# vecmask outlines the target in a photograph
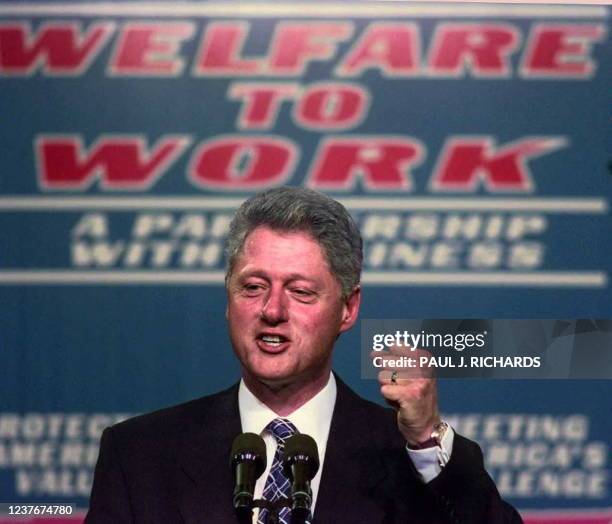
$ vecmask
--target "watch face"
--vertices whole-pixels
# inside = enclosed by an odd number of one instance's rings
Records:
[[[440,422],[434,426],[434,430],[432,433],[431,437],[436,440],[438,445],[440,445],[440,443],[444,436],[448,428],[448,424],[445,422]]]

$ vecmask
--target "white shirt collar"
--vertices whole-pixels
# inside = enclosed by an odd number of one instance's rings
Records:
[[[320,466],[311,483],[311,487],[313,494],[312,510],[315,510],[327,444],[337,392],[335,377],[330,372],[330,377],[325,387],[316,395],[302,406],[284,418],[288,419],[295,425],[299,432],[310,436],[316,441],[318,449]],[[267,432],[263,432],[268,423],[279,416],[264,404],[246,387],[245,383],[241,380],[239,388],[238,398],[241,423],[243,432],[251,432],[262,435],[267,449],[267,463],[265,473],[257,480],[254,495],[256,499],[262,497],[264,486],[272,465],[277,443],[275,437]],[[256,511],[253,518],[253,522],[257,522],[258,512]]]
[[[325,449],[329,433],[337,392],[336,380],[330,372],[330,377],[325,387],[311,399],[288,416],[282,417],[288,419],[295,425],[299,432],[309,435],[314,438],[318,445],[320,452]],[[250,432],[261,434],[269,422],[279,416],[261,401],[249,390],[241,379],[239,389],[238,398],[242,432]]]

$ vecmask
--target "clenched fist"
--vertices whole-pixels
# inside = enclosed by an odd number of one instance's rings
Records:
[[[383,356],[384,366],[379,367],[378,379],[381,386],[381,393],[385,399],[397,412],[398,428],[409,445],[417,445],[429,439],[434,429],[434,425],[440,421],[437,398],[437,385],[431,369],[420,367],[418,363],[421,356],[432,356],[425,350],[395,347],[386,352],[372,352],[371,358]],[[408,367],[410,362],[414,363],[414,367]]]

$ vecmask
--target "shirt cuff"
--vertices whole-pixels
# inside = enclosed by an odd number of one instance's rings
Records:
[[[449,460],[451,456],[454,439],[454,430],[449,426],[441,441],[442,447],[438,446],[416,450],[411,449],[406,446],[408,454],[418,472],[425,483],[429,482],[436,478],[442,470],[440,458],[439,454],[445,451]]]

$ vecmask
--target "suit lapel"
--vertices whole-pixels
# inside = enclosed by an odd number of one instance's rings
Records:
[[[185,428],[185,438],[182,445],[178,467],[178,493],[180,510],[185,523],[220,522],[236,522],[232,506],[233,480],[229,465],[229,456],[233,439],[241,432],[237,395],[239,386],[235,385],[230,389],[215,395],[215,399],[209,402],[193,427]]]
[[[336,377],[338,388],[337,398],[331,425],[314,516],[314,524],[321,524],[343,522],[361,523],[384,522],[385,510],[372,494],[387,476],[387,471],[378,454],[375,453],[376,443],[370,442],[369,432],[363,432],[368,420],[363,418],[362,409],[363,401],[352,392],[340,379]]]

